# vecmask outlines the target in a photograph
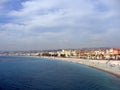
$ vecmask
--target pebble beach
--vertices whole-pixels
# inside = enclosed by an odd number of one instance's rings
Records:
[[[55,57],[39,57],[42,58],[51,59],[55,60],[59,60],[71,62],[80,64],[84,65],[97,69],[111,74],[119,78],[120,78],[120,61],[110,60],[91,60],[83,59],[69,58]]]

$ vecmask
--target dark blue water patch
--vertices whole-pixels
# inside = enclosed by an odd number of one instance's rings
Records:
[[[44,59],[40,58],[28,57],[0,57],[0,89],[3,90],[120,90],[120,80],[111,75],[98,70],[94,69],[74,63],[61,61]]]

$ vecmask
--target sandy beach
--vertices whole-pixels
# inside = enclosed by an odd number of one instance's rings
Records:
[[[120,61],[110,60],[89,60],[81,59],[73,58],[69,58],[55,57],[42,57],[44,56],[40,57],[41,58],[51,59],[55,60],[59,60],[71,62],[76,63],[83,65],[89,66],[89,67],[97,69],[111,74],[119,78],[120,78]]]

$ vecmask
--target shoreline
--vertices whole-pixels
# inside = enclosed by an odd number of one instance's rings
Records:
[[[106,73],[108,73],[118,78],[120,78],[120,61],[114,61],[110,60],[112,61],[104,60],[88,60],[84,59],[70,58],[55,57],[42,57],[44,56],[40,57],[36,56],[34,57],[49,59],[58,60],[70,62],[75,63],[82,65],[87,66],[91,68],[92,68],[102,71]]]
[[[68,58],[58,57],[54,57],[40,56],[26,56],[29,57],[41,58],[48,59],[57,60],[69,62],[75,63],[89,67],[95,69],[102,71],[106,73],[108,73],[114,76],[115,76],[115,77],[120,79],[120,60],[116,61],[112,60],[90,60],[86,59],[74,58]]]
[[[88,66],[89,67],[108,73],[118,78],[120,78],[120,75],[103,69],[101,69],[96,67],[93,67],[93,66]],[[87,66],[87,65],[86,65]]]

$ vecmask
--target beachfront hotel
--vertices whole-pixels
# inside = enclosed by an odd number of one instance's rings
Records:
[[[65,50],[57,51],[53,52],[55,51],[51,52],[53,51],[49,52],[44,52],[46,53],[42,52],[41,56],[51,56],[60,57],[69,58],[67,57],[72,58],[74,57],[75,58],[87,59],[98,60],[120,60],[120,49],[118,48],[110,48],[112,49],[101,50],[103,49],[95,50]]]
[[[21,51],[15,52],[2,52],[1,51],[0,56],[42,56],[47,57],[45,56],[50,57],[56,57],[71,58],[78,58],[82,59],[95,60],[120,60],[120,48],[116,48],[104,49],[89,49],[85,48],[87,49],[74,49],[76,50],[72,49],[68,49],[54,50],[37,51],[33,52],[35,51],[28,51],[24,52],[26,51],[19,52]]]

